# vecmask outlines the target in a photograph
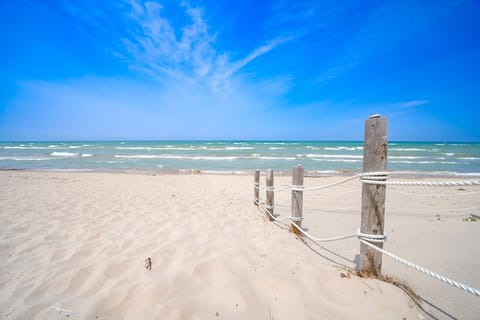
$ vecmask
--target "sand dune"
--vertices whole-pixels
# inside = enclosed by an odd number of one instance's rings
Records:
[[[354,267],[359,245],[356,239],[311,248],[285,229],[266,220],[253,205],[253,176],[178,175],[160,175],[144,174],[2,171],[0,189],[0,314],[3,319],[345,319],[420,319],[429,317],[399,288],[379,280],[340,276]],[[393,187],[387,191],[389,211],[386,224],[390,242],[384,247],[475,287],[480,287],[480,247],[480,222],[463,222],[466,212],[454,211],[441,212],[439,221],[435,210],[420,215],[418,208],[429,209],[435,204],[443,208],[475,207],[479,205],[478,195],[439,197],[437,191],[425,188],[422,198],[402,187]],[[480,299],[414,272],[384,258],[384,271],[407,283],[431,304],[423,302],[422,307],[433,316],[442,319],[456,318],[475,319],[480,313]],[[358,182],[351,182],[336,189],[338,194],[305,197],[306,217],[303,224],[314,234],[334,235],[354,232],[359,224],[358,206],[360,199]],[[276,194],[277,203],[289,205],[289,193]],[[339,178],[306,179],[309,184],[322,184]],[[465,192],[452,187],[444,193],[475,192],[479,187],[467,187]],[[394,207],[405,205],[406,198],[417,210],[399,210]],[[153,262],[151,270],[144,269],[144,261],[149,256]],[[277,177],[277,184],[288,184],[290,177]]]

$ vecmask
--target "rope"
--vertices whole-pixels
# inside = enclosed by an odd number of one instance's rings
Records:
[[[352,238],[358,237],[360,240],[365,239],[371,242],[382,242],[386,241],[386,235],[377,235],[361,233],[359,228],[355,234],[352,234],[334,237],[328,238],[317,238],[311,235],[305,231],[292,220],[290,220],[291,224],[304,235],[309,239],[315,242],[330,242],[342,240]]]
[[[309,191],[320,190],[336,186],[353,180],[357,178],[361,177],[365,178],[372,177],[379,179],[381,179],[386,176],[388,172],[363,172],[365,173],[360,173],[353,176],[334,183],[322,186],[308,187],[300,186],[296,185],[292,185],[288,186],[290,187],[292,191]]]
[[[328,188],[345,183],[355,179],[361,176],[363,174],[357,174],[357,175],[347,178],[338,182],[327,185],[314,187],[307,187],[295,185],[290,185],[291,190],[294,191],[311,191],[324,189]]]
[[[395,255],[368,242],[360,238],[360,242],[368,246],[373,249],[378,251],[396,261],[406,265],[411,268],[421,272],[431,277],[458,288],[477,296],[480,297],[480,291],[476,289],[448,278],[439,274],[417,265],[413,263]]]
[[[361,181],[362,183],[380,185],[395,185],[418,186],[465,186],[480,185],[480,181],[441,181],[437,182],[431,181],[391,181],[373,180],[362,178]]]
[[[296,217],[297,216],[292,216],[290,215],[289,217],[290,221],[300,222],[304,219],[303,218],[302,216]]]

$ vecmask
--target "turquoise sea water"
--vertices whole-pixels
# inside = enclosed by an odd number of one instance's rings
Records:
[[[347,141],[114,141],[74,141],[70,142],[60,141],[49,142],[0,142],[0,168],[7,169],[74,170],[149,170],[171,172],[189,172],[193,169],[205,172],[219,172],[238,173],[247,172],[256,168],[289,171],[293,165],[302,164],[309,173],[330,174],[362,171],[363,142]],[[388,146],[388,171],[403,171],[415,173],[480,176],[480,143],[399,142],[391,142]]]

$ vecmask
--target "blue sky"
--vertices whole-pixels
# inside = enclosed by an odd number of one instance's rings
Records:
[[[480,3],[476,1],[159,1],[34,1],[0,1],[0,140],[183,139],[255,139],[362,140],[364,120],[370,115],[379,113],[389,118],[389,140],[480,141]]]

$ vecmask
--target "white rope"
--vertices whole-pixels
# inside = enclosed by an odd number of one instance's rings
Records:
[[[386,235],[377,235],[361,233],[359,228],[355,234],[344,235],[335,237],[327,238],[317,238],[311,235],[304,230],[297,224],[293,221],[295,220],[290,220],[291,224],[304,235],[309,239],[315,242],[330,242],[342,240],[352,238],[358,237],[360,239],[365,239],[371,242],[382,242],[386,241]]]
[[[373,180],[361,178],[361,183],[380,185],[395,185],[418,186],[465,186],[480,185],[480,181],[437,181],[439,182],[433,181],[391,181]]]
[[[406,265],[411,268],[421,272],[431,277],[458,288],[468,292],[479,297],[480,297],[480,292],[479,290],[453,280],[439,274],[417,265],[413,263],[395,255],[368,242],[360,238],[360,242],[381,253],[395,260],[396,261]]]
[[[291,190],[294,191],[309,191],[320,190],[330,188],[351,181],[360,177],[364,177],[366,178],[370,177],[374,177],[378,179],[382,179],[384,176],[385,178],[388,173],[389,172],[363,172],[365,173],[360,173],[342,180],[334,183],[322,186],[309,187],[294,185],[290,185]]]
[[[366,240],[370,242],[382,243],[386,241],[387,239],[387,235],[385,234],[380,235],[372,234],[361,233],[359,228],[356,233],[357,237],[361,240]]]
[[[291,190],[294,191],[311,191],[324,189],[328,188],[345,183],[355,179],[361,176],[361,174],[356,174],[358,175],[353,176],[335,183],[330,184],[328,185],[312,187],[307,187],[295,185],[290,185]]]
[[[303,219],[304,218],[300,216],[300,217],[291,216],[291,214],[289,217],[290,221],[299,222],[301,222]]]

